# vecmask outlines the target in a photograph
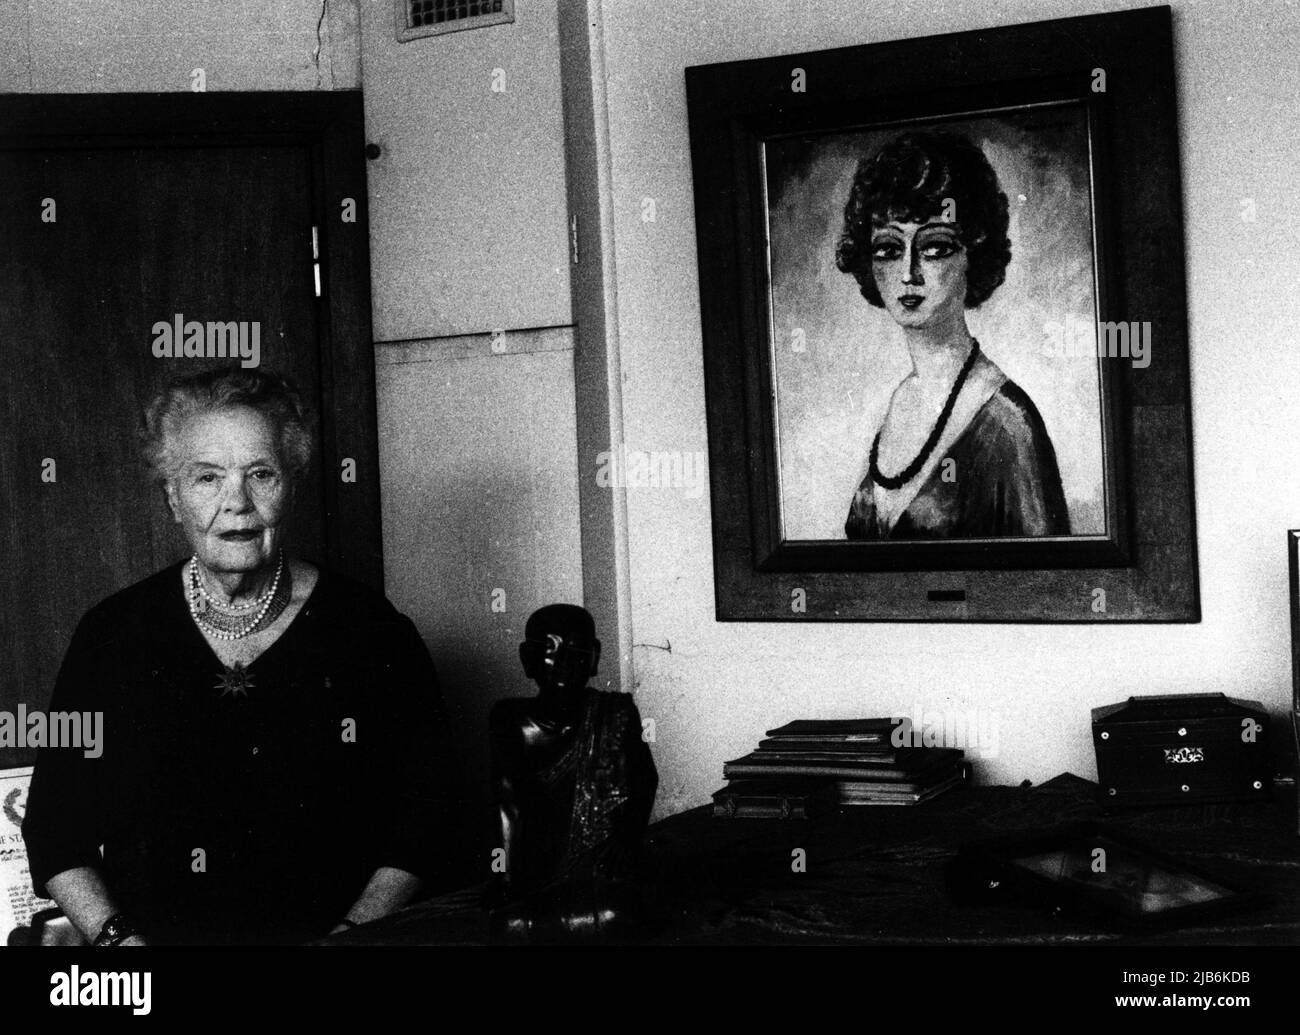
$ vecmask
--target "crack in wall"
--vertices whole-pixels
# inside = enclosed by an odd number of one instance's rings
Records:
[[[320,12],[316,27],[316,45],[312,53],[312,61],[316,74],[316,89],[322,89],[322,76],[320,64],[320,54],[323,46],[322,37],[322,29],[328,10],[329,0],[322,0]]]

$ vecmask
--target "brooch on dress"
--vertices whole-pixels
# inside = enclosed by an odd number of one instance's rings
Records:
[[[253,677],[244,667],[242,663],[236,662],[232,668],[225,668],[215,686],[222,691],[220,696],[246,697],[249,690],[254,687]]]

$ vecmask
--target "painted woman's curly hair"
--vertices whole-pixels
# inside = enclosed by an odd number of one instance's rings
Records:
[[[859,162],[845,210],[843,231],[836,250],[836,267],[856,278],[863,296],[873,306],[883,306],[873,275],[871,240],[873,226],[891,221],[922,222],[940,216],[949,202],[968,261],[966,306],[973,309],[985,301],[1002,282],[1012,253],[1007,233],[1009,223],[1008,202],[996,174],[981,149],[957,133],[917,131],[901,135]]]

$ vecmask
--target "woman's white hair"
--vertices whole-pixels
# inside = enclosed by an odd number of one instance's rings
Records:
[[[303,474],[311,462],[314,441],[309,430],[310,416],[298,390],[286,376],[253,368],[231,367],[214,369],[175,381],[157,394],[145,409],[140,430],[141,451],[153,478],[161,484],[174,477],[183,461],[176,453],[176,442],[179,431],[187,421],[197,415],[241,406],[256,410],[268,418],[276,428],[280,458],[294,479]]]

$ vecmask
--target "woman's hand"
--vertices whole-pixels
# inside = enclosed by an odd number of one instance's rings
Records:
[[[375,871],[361,896],[347,912],[346,918],[331,930],[331,936],[383,917],[400,908],[412,900],[419,891],[422,883],[420,879],[407,871],[394,867],[384,866]]]
[[[98,870],[90,867],[76,867],[62,872],[48,879],[46,889],[64,914],[78,930],[87,944],[92,944],[106,921],[119,911]],[[119,945],[128,943],[125,938]]]
[[[131,935],[119,942],[117,946],[147,946],[148,944],[144,938],[138,935]]]

